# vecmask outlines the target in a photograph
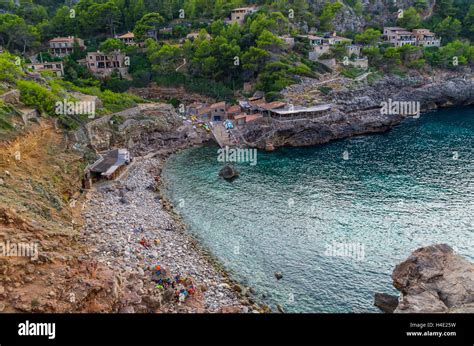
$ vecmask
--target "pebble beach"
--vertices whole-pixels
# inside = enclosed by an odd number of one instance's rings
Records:
[[[258,307],[248,302],[249,289],[232,282],[227,275],[184,228],[179,219],[165,208],[166,203],[156,191],[157,182],[163,159],[156,157],[150,158],[137,158],[125,173],[116,181],[97,184],[88,194],[82,214],[84,219],[83,236],[92,248],[91,256],[101,263],[118,272],[129,282],[130,292],[123,302],[122,312],[134,312],[141,311],[141,302],[150,300],[149,296],[156,296],[156,288],[150,277],[150,270],[158,264],[171,274],[192,278],[198,292],[195,297],[190,298],[191,303],[178,304],[161,300],[158,305],[161,312],[258,312]]]

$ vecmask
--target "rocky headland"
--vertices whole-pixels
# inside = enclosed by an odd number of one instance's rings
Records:
[[[385,312],[404,313],[474,313],[474,264],[454,252],[452,248],[445,244],[438,244],[417,249],[404,261],[396,266],[392,274],[393,286],[402,293],[399,298],[384,294],[375,294],[375,305]]]
[[[326,143],[333,140],[366,134],[384,132],[401,123],[405,118],[414,116],[407,114],[394,114],[381,112],[382,102],[396,101],[405,102],[419,102],[421,112],[427,112],[438,108],[474,105],[474,80],[471,73],[463,75],[446,73],[436,76],[428,77],[417,74],[412,76],[403,78],[395,75],[388,75],[372,83],[367,82],[353,83],[348,86],[338,90],[332,90],[326,96],[318,92],[319,81],[313,80],[306,80],[300,84],[288,87],[284,92],[286,100],[295,104],[304,104],[327,103],[332,105],[332,109],[328,114],[318,117],[293,121],[273,121],[266,118],[247,127],[243,134],[244,139],[259,148],[289,146],[307,146]]]

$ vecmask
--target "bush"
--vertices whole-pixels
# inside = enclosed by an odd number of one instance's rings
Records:
[[[1,99],[0,101],[0,130],[10,130],[14,128],[10,121],[10,118],[13,113],[14,115],[14,110],[9,106],[5,105]]]
[[[20,100],[26,105],[31,106],[35,108],[40,111],[44,112],[50,115],[55,115],[55,103],[60,99],[48,89],[42,86],[35,82],[31,81],[17,80],[17,86],[21,93]]]
[[[0,80],[9,82],[14,83],[16,79],[23,75],[21,68],[15,63],[18,58],[8,53],[2,53],[0,56]]]

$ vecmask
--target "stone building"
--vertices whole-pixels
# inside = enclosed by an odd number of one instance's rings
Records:
[[[72,36],[66,37],[58,37],[54,38],[49,41],[49,51],[52,56],[63,57],[67,55],[72,54],[75,47],[80,48],[78,49],[84,50],[86,47],[83,40],[79,38]]]

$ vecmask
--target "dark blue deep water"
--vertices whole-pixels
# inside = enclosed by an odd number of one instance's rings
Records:
[[[398,293],[392,288],[390,275],[395,266],[419,246],[443,242],[455,247],[457,252],[474,261],[474,108],[444,110],[422,115],[419,119],[409,119],[388,133],[354,138],[306,148],[283,148],[271,153],[259,152],[257,164],[252,166],[247,163],[236,164],[242,176],[230,183],[217,176],[222,163],[217,162],[217,147],[210,146],[190,149],[170,158],[163,172],[166,192],[194,235],[220,260],[236,279],[255,288],[258,297],[272,306],[279,304],[288,312],[378,312],[373,306],[373,292]],[[284,277],[278,282],[273,274],[281,271]]]

